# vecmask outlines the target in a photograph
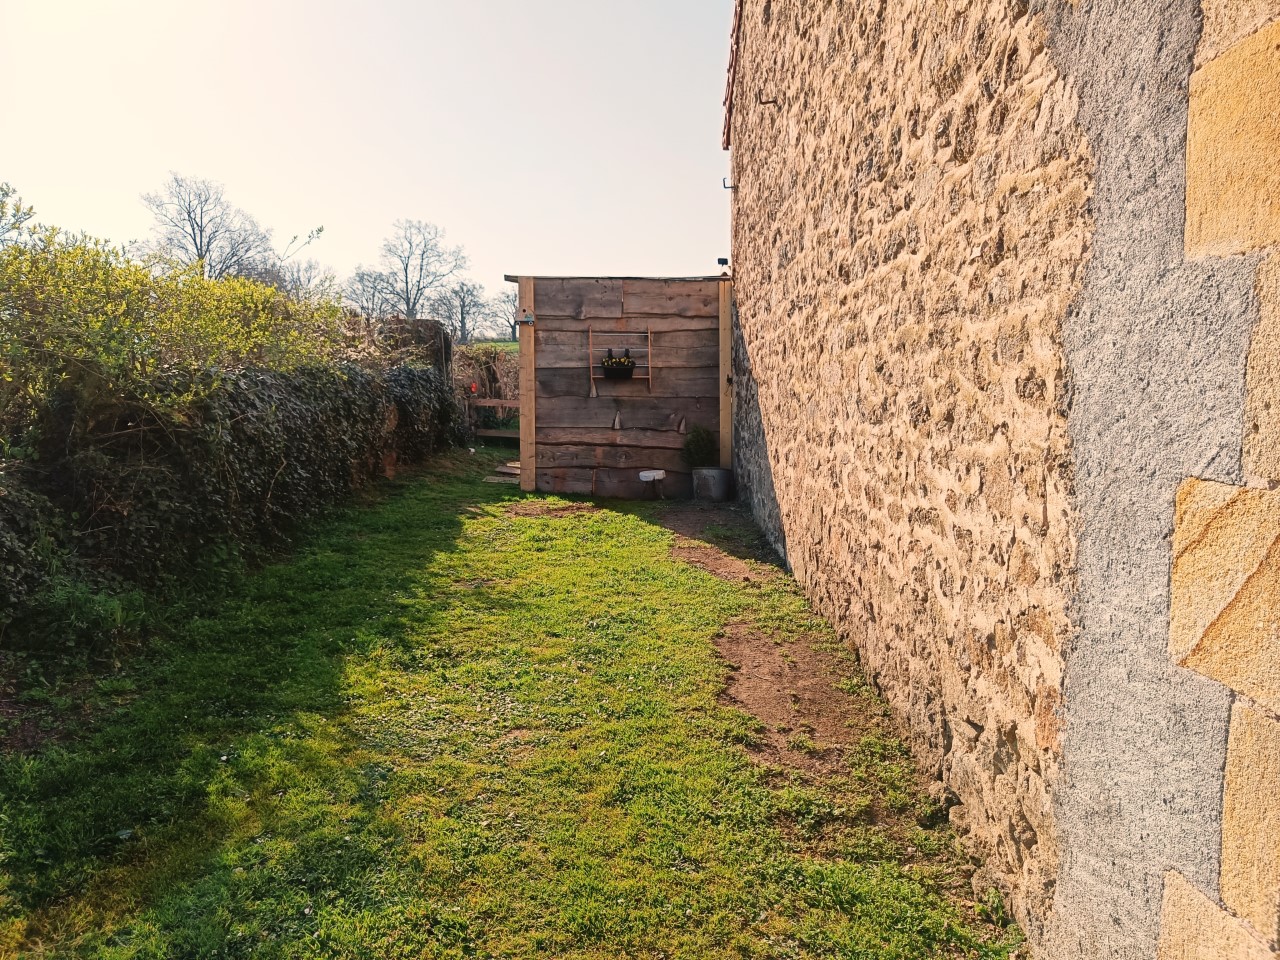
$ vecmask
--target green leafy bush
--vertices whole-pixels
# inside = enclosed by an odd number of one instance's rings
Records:
[[[718,462],[718,442],[716,437],[710,430],[695,424],[688,429],[682,452],[684,461],[693,470],[708,469],[716,466]]]
[[[117,248],[48,231],[27,243],[0,247],[0,454],[0,526],[0,629],[71,641],[118,638],[141,621],[138,587],[160,592],[287,537],[295,526],[401,462],[417,460],[456,438],[456,401],[443,375],[429,367],[366,355],[362,364],[348,362],[338,303],[320,298],[300,302],[251,279],[206,280],[196,269],[132,260]]]
[[[64,532],[57,520],[56,512],[46,498],[30,490],[19,480],[13,467],[0,464],[0,597],[8,597],[11,606],[21,604],[48,589],[61,568],[62,558],[66,551]]]
[[[253,370],[236,373],[174,417],[157,417],[154,411],[122,405],[109,431],[89,433],[77,439],[66,456],[42,462],[34,469],[43,488],[66,513],[94,519],[79,531],[78,550],[91,561],[139,581],[157,580],[195,569],[216,545],[226,542],[246,546],[277,541],[298,523],[400,462],[416,460],[445,444],[454,419],[451,397],[441,375],[427,368],[395,368],[385,373],[350,366],[330,368],[311,367],[285,372]]]
[[[173,409],[214,388],[225,374],[253,367],[280,370],[337,360],[343,345],[340,305],[333,300],[292,300],[275,288],[246,278],[205,279],[197,268],[131,260],[120,250],[97,241],[46,231],[29,243],[0,246],[0,358],[4,367],[0,403],[0,420],[13,428],[34,417],[55,392],[75,396],[90,409],[104,395],[127,395],[136,403]]]

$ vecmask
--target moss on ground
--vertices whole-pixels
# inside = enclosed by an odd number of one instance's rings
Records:
[[[726,672],[712,639],[731,620],[755,623],[781,640],[824,629],[786,577],[730,583],[669,556],[672,536],[645,506],[515,517],[504,508],[521,494],[480,480],[488,463],[456,460],[397,484],[324,525],[294,558],[254,574],[217,608],[160,638],[153,648],[64,707],[56,734],[35,752],[0,755],[0,954],[113,958],[250,957],[864,958],[1009,957],[1017,938],[964,900],[953,843],[916,790],[902,744],[877,736],[855,752],[847,777],[823,784],[754,763],[743,746],[754,736],[752,720],[720,703]],[[853,684],[869,710],[883,710],[865,685]]]

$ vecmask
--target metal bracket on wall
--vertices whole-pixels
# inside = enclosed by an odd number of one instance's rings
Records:
[[[722,182],[724,189],[729,190],[736,191],[737,187],[737,184],[731,185],[728,182],[727,177],[722,178]]]

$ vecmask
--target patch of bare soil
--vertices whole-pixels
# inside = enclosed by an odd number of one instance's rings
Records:
[[[865,734],[877,728],[878,719],[836,685],[848,671],[836,655],[822,650],[803,638],[783,643],[747,623],[732,623],[715,640],[719,651],[733,669],[721,701],[757,718],[765,729],[757,745],[750,751],[758,760],[826,777],[845,771],[843,757]],[[726,580],[760,583],[785,575],[769,547],[751,521],[737,507],[709,504],[680,504],[662,510],[656,520],[676,534],[670,555]]]
[[[767,574],[754,569],[742,560],[731,556],[718,549],[688,538],[676,537],[670,551],[671,557],[693,565],[722,579],[736,581],[758,581],[766,578]]]
[[[24,754],[34,752],[45,743],[54,738],[54,734],[44,728],[40,722],[42,714],[19,703],[10,691],[0,685],[0,752]]]
[[[753,525],[740,510],[730,506],[711,504],[681,504],[661,510],[655,518],[656,522],[676,534],[670,554],[674,558],[698,567],[722,579],[737,581],[758,582],[771,579],[781,574],[776,558]]]
[[[507,515],[517,517],[532,517],[565,516],[597,513],[600,509],[597,505],[585,503],[551,503],[539,500],[525,500],[509,504],[505,509]]]
[[[718,650],[733,669],[721,701],[757,718],[765,728],[757,745],[749,750],[759,760],[826,777],[844,771],[844,756],[863,736],[878,729],[878,720],[857,709],[854,700],[836,685],[842,677],[841,661],[834,655],[815,648],[803,639],[785,643],[779,643],[750,625],[731,623],[716,640]]]

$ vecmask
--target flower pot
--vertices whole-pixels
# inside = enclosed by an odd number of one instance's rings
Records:
[[[725,502],[730,498],[732,474],[729,469],[697,469],[693,471],[693,479],[694,495],[696,499],[717,502]]]
[[[618,380],[632,379],[635,368],[633,364],[629,366],[603,366],[603,372],[605,379]]]

